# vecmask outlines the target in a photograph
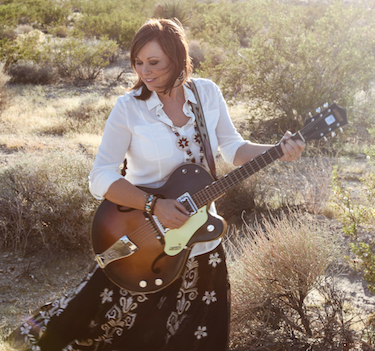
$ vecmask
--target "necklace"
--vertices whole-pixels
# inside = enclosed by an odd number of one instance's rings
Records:
[[[188,157],[189,158],[185,161],[191,161],[189,162],[195,163],[196,161],[194,156],[190,149],[191,143],[190,139],[185,135],[180,135],[177,130],[176,128],[172,127],[172,131],[173,131],[177,138],[176,141],[176,145],[178,149],[186,153]],[[200,147],[199,155],[200,159],[200,163],[202,163],[204,158],[204,152],[201,137],[199,132],[197,126],[196,122],[194,122],[194,127],[195,131],[192,137],[193,143],[198,146]]]

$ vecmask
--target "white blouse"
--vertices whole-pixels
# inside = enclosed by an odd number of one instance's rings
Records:
[[[95,159],[94,165],[89,176],[89,188],[95,198],[101,200],[112,183],[121,178],[120,167],[126,155],[127,161],[127,172],[125,178],[134,185],[157,188],[163,185],[174,170],[183,163],[189,161],[187,153],[177,148],[175,131],[191,140],[195,130],[194,125],[195,117],[191,109],[189,102],[197,103],[193,93],[186,85],[184,86],[185,102],[183,109],[184,114],[190,118],[186,125],[176,128],[164,112],[162,103],[154,91],[147,101],[138,100],[134,97],[140,92],[132,90],[119,98],[110,114],[104,130],[102,141]],[[235,129],[229,116],[226,104],[219,89],[212,81],[204,79],[194,79],[203,109],[212,150],[214,158],[219,150],[225,161],[232,164],[237,150],[241,146],[246,143]],[[195,244],[191,255],[196,255],[211,251],[221,241],[217,240],[213,242]],[[190,142],[190,149],[197,161],[199,161],[199,146]],[[205,160],[204,165],[208,168]]]

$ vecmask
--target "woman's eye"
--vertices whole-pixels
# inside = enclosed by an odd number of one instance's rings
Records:
[[[154,65],[153,66],[158,64],[158,61],[152,61],[151,60],[150,65]]]
[[[142,62],[138,61],[136,61],[135,64],[137,66],[142,65]]]

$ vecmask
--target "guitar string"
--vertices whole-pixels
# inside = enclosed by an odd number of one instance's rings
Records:
[[[223,193],[234,185],[247,178],[277,159],[284,156],[279,143],[269,150],[261,154],[256,157],[217,181],[212,183],[199,191],[195,194],[193,196],[196,200],[198,208],[202,206],[198,203],[206,204],[213,201]],[[312,121],[307,125],[303,127],[300,131],[301,134],[306,134],[315,128],[316,124],[320,123],[321,118],[320,116],[316,117],[314,116]],[[244,177],[241,173],[239,179],[236,175],[243,170],[247,173]],[[221,183],[222,185],[219,193],[216,188],[220,188]],[[237,179],[233,179],[234,176]],[[264,161],[260,164],[258,163]],[[251,164],[253,163],[255,167]]]
[[[155,236],[155,239],[159,234],[153,225],[148,221],[146,221],[146,222],[130,234],[128,236],[129,240],[132,241],[136,246],[141,245],[145,242],[149,240],[151,238]],[[138,242],[133,242],[134,238]]]

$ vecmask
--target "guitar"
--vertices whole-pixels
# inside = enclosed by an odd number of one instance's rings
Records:
[[[164,185],[159,188],[138,187],[146,192],[166,198],[177,199],[190,212],[190,218],[179,229],[172,229],[164,228],[155,215],[150,216],[142,211],[117,205],[107,200],[103,201],[99,206],[93,219],[91,235],[92,246],[96,260],[107,276],[118,286],[134,292],[151,293],[159,291],[169,285],[179,277],[192,249],[193,245],[197,243],[215,240],[223,236],[227,227],[225,220],[219,216],[209,211],[210,204],[223,195],[228,190],[284,155],[279,143],[216,181],[211,176],[202,165],[189,163],[182,165],[175,170]],[[299,139],[304,141],[317,140],[347,124],[346,111],[334,103],[306,120],[303,128],[291,137],[295,140]]]

